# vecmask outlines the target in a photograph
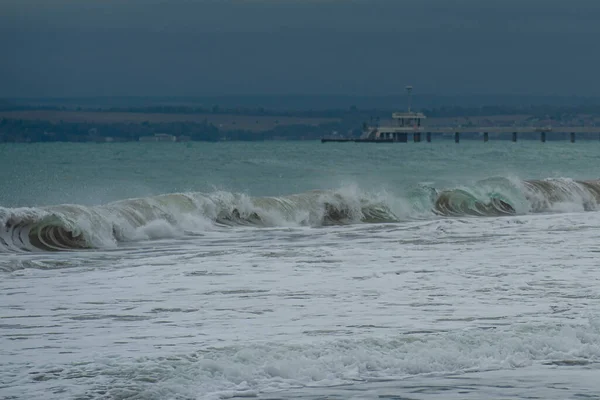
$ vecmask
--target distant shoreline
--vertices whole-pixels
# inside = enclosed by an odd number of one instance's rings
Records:
[[[354,138],[360,136],[363,124],[386,124],[390,114],[388,109],[361,109],[353,106],[347,109],[282,111],[253,108],[223,108],[216,106],[209,108],[178,106],[159,106],[95,109],[69,109],[65,107],[38,107],[0,102],[0,142],[121,142],[142,141],[147,142],[204,141],[318,140],[327,136]],[[424,111],[428,117],[425,125],[433,127],[437,126],[476,127],[495,126],[507,127],[516,126],[583,126],[600,127],[600,106],[557,107],[551,106],[535,106],[520,108],[488,106],[476,108],[451,107]],[[461,139],[470,139],[468,134]],[[547,140],[555,140],[551,135]],[[578,139],[588,138],[584,135]],[[596,136],[589,138],[598,140]]]
[[[178,122],[191,123],[206,123],[214,125],[223,131],[247,130],[257,132],[265,131],[276,128],[277,126],[296,125],[317,126],[321,124],[339,122],[339,118],[296,117],[261,115],[242,115],[202,113],[196,114],[172,113],[160,113],[104,111],[41,110],[40,110],[22,110],[18,111],[0,111],[0,119],[39,121],[74,123],[105,124],[124,123],[138,124],[147,123],[153,124],[158,123],[174,123]]]

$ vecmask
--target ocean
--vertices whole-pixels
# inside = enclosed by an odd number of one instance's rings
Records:
[[[297,142],[1,144],[0,152],[0,399],[441,399],[600,399],[600,142],[470,141],[429,143],[375,144]]]

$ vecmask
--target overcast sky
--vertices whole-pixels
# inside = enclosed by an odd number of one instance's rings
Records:
[[[94,96],[274,94],[340,94],[363,95],[395,94],[411,83],[418,93],[443,94],[517,94],[600,95],[597,77],[600,70],[600,0],[173,0],[0,0],[0,97],[65,96]]]

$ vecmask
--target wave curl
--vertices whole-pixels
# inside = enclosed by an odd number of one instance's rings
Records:
[[[0,208],[0,252],[73,250],[116,247],[117,243],[176,236],[205,229],[211,226],[312,226],[396,222],[423,217],[498,216],[545,212],[584,211],[597,210],[600,203],[600,181],[577,181],[569,179],[554,179],[519,181],[503,178],[490,178],[469,186],[445,189],[422,185],[399,197],[383,193],[364,193],[354,187],[328,191],[312,191],[293,195],[276,197],[251,197],[243,194],[220,191],[209,193],[179,193],[124,200],[99,206],[67,205],[33,208]]]

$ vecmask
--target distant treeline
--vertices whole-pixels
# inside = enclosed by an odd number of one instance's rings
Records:
[[[336,123],[323,124],[318,126],[294,125],[279,126],[273,129],[262,132],[255,132],[242,130],[221,132],[215,125],[206,122],[202,123],[186,122],[148,123],[108,123],[104,124],[90,123],[72,123],[64,122],[54,123],[47,121],[8,119],[0,119],[0,142],[85,142],[94,141],[103,142],[108,140],[115,141],[137,141],[142,137],[154,136],[156,134],[166,134],[194,141],[219,141],[230,140],[253,141],[281,139],[317,139],[328,134],[340,124]]]
[[[537,105],[533,106],[520,107],[506,106],[492,106],[470,107],[443,107],[421,110],[427,117],[432,118],[474,117],[489,116],[518,115],[528,115],[534,118],[562,119],[582,114],[600,116],[600,105],[561,106],[544,106]]]
[[[350,115],[365,114],[377,116],[389,115],[392,111],[390,110],[361,110],[353,106],[347,109],[315,110],[280,110],[268,109],[261,107],[223,107],[218,105],[214,105],[209,107],[195,106],[167,105],[142,106],[134,107],[72,107],[49,105],[44,106],[22,105],[12,103],[0,100],[0,111],[17,111],[38,110],[61,111],[108,112],[136,113],[151,114],[203,114],[224,115],[257,116],[295,117],[308,118],[342,118]]]
[[[400,109],[384,108],[360,108],[353,106],[344,109],[294,110],[269,109],[262,107],[227,107],[216,105],[208,106],[164,105],[117,107],[68,107],[55,105],[37,106],[12,103],[8,101],[0,100],[0,111],[47,110],[62,110],[104,112],[145,113],[178,114],[203,114],[226,115],[261,116],[299,117],[306,118],[337,118],[347,120],[360,120],[365,121],[371,118],[389,118],[391,113]],[[600,104],[589,104],[585,105],[564,106],[548,105],[512,106],[482,106],[478,107],[446,106],[420,109],[427,117],[432,118],[491,116],[522,114],[530,115],[535,118],[551,118],[558,119],[579,114],[584,114],[600,116]]]
[[[270,110],[262,107],[252,108],[226,108],[216,105],[209,108],[184,106],[155,106],[143,107],[109,108],[101,111],[140,113],[191,114],[218,114],[260,116],[272,116],[314,118],[349,118],[353,117],[372,118],[389,118],[392,112],[400,111],[396,109],[362,109],[352,106],[347,109],[313,110]],[[533,105],[524,107],[510,106],[492,106],[470,107],[448,106],[426,109],[419,109],[428,117],[433,118],[491,116],[525,114],[540,118],[551,117],[560,118],[561,116],[583,114],[600,115],[600,105],[558,106]]]
[[[318,124],[311,123],[295,125],[281,124],[271,129],[260,132],[246,130],[242,127],[238,130],[222,130],[205,119],[203,122],[148,122],[139,123],[119,122],[71,122],[61,121],[57,123],[49,121],[5,118],[0,120],[0,142],[107,141],[137,141],[140,137],[151,136],[159,133],[182,137],[188,140],[205,141],[242,140],[250,141],[280,139],[316,139],[336,132],[344,136],[356,137],[360,135],[363,124],[373,124],[380,120],[389,119],[394,109],[363,109],[353,106],[343,109],[321,110],[271,110],[260,107],[241,107],[160,105],[129,107],[75,108],[53,105],[42,107],[0,100],[0,111],[58,110],[135,113],[186,114],[294,117],[307,118],[332,118],[338,121]],[[420,110],[429,118],[475,117],[487,116],[525,115],[542,120],[570,121],[576,115],[585,115],[600,116],[600,105],[589,104],[573,106],[492,106],[470,107],[442,107]]]
[[[4,98],[12,103],[40,106],[67,106],[70,110],[79,107],[90,109],[110,107],[138,107],[172,105],[199,106],[209,110],[214,105],[218,105],[222,108],[255,108],[262,107],[269,110],[346,110],[353,105],[362,110],[385,109],[406,109],[408,103],[406,93],[402,90],[395,94],[363,95],[319,94],[273,94],[166,96],[123,96],[45,97],[13,99]],[[569,96],[547,95],[531,95],[515,94],[511,95],[495,94],[475,95],[431,94],[423,93],[417,88],[413,96],[413,107],[428,109],[455,106],[470,108],[486,105],[519,107],[533,105],[565,106],[586,105],[600,105],[600,97],[573,95]]]

